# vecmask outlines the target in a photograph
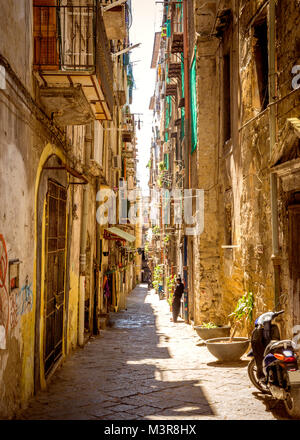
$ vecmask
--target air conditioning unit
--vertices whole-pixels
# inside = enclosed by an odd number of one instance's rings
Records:
[[[121,169],[122,167],[122,160],[120,155],[115,155],[117,156],[113,156],[113,168],[117,169]]]

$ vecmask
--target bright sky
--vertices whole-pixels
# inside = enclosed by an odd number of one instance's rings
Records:
[[[149,109],[150,100],[154,93],[155,81],[155,69],[150,68],[151,63],[155,31],[160,30],[161,22],[161,18],[162,4],[156,4],[154,0],[132,0],[132,5],[133,23],[130,30],[130,38],[131,44],[142,43],[140,47],[135,49],[131,53],[131,61],[133,61],[133,72],[136,88],[133,92],[133,103],[131,106],[131,113],[141,113],[140,118],[143,123],[140,130],[136,129],[139,162],[137,169],[137,177],[140,181],[140,185],[143,191],[148,191],[149,170],[146,166],[150,158],[150,151],[152,131],[152,121],[153,111]]]

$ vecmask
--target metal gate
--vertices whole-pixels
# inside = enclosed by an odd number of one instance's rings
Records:
[[[63,328],[65,285],[65,255],[66,233],[66,189],[60,185],[50,180],[48,182],[46,221],[46,261],[45,304],[45,353],[44,357],[45,375],[47,376],[53,366],[62,355],[63,341]]]

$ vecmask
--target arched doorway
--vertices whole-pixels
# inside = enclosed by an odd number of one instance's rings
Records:
[[[65,297],[67,279],[66,274],[67,227],[68,179],[68,173],[64,166],[65,160],[64,155],[56,148],[49,144],[45,149],[41,157],[36,179],[35,220],[36,229],[35,234],[36,241],[35,250],[35,281],[34,286],[36,302],[35,323],[35,347],[34,378],[35,392],[46,386],[46,379],[62,356],[64,352],[64,343],[66,318]]]

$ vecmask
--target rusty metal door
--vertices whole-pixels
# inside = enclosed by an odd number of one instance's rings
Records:
[[[45,351],[44,362],[46,375],[49,373],[54,364],[58,361],[62,354],[63,344],[63,328],[64,308],[65,286],[65,255],[66,233],[66,189],[55,182],[48,180],[47,205],[46,230],[46,265],[45,318],[46,325],[45,328]]]
[[[289,226],[290,230],[289,251],[290,280],[290,288],[291,302],[293,310],[293,325],[300,325],[300,205],[293,205],[289,207]]]

